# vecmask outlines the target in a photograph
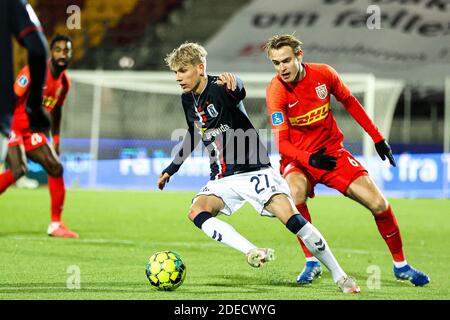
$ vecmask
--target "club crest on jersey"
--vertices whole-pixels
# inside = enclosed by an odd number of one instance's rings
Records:
[[[218,113],[213,104],[209,104],[207,107],[207,111],[212,118],[213,118],[217,117],[219,113]]]
[[[273,125],[282,125],[280,124],[284,123],[284,118],[282,112],[275,112],[271,114],[271,117]]]
[[[325,84],[323,84],[316,87],[315,86],[315,90],[317,94],[320,99],[325,99],[328,95],[328,93],[327,88]]]
[[[21,87],[26,87],[26,86],[28,83],[28,78],[24,75],[23,75],[19,78],[18,83],[18,85]]]

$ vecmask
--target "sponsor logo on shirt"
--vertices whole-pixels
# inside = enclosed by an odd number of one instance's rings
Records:
[[[273,125],[280,125],[285,122],[284,121],[284,120],[282,112],[275,112],[271,114],[271,117]]]
[[[307,113],[306,114],[295,117],[289,117],[289,121],[292,126],[306,126],[326,118],[329,113],[329,103],[326,104]]]
[[[25,88],[28,83],[28,78],[24,75],[23,75],[19,78],[18,83],[19,86]]]
[[[226,124],[221,124],[220,127],[212,129],[202,128],[203,134],[203,140],[207,141],[211,140],[214,136],[214,138],[220,134],[224,133],[230,129],[230,128],[231,127]]]
[[[52,110],[55,106],[58,100],[58,99],[51,96],[43,96],[43,98],[42,105],[46,108],[50,110]]]
[[[325,84],[323,84],[316,87],[315,86],[315,90],[317,94],[317,95],[320,99],[324,99],[327,98],[328,94],[327,88]]]
[[[296,103],[292,103],[288,104],[288,108],[291,108],[298,104],[299,101],[294,102]]]

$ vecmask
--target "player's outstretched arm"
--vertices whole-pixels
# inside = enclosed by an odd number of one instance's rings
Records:
[[[380,141],[376,143],[375,142],[375,147],[380,157],[383,161],[387,158],[392,166],[396,167],[396,162],[393,156],[391,147],[385,139],[384,139]]]
[[[43,33],[40,23],[31,6],[26,1],[16,0],[12,0],[8,6],[11,23],[10,27],[19,43],[27,49],[28,53],[28,61],[30,76],[30,81],[29,96],[27,100],[26,109],[29,118],[30,126],[33,131],[37,131],[48,132],[50,125],[50,120],[48,115],[42,107],[42,92],[45,81],[47,68],[47,42]]]
[[[201,137],[195,133],[193,125],[190,125],[188,131],[185,136],[183,140],[182,145],[180,149],[175,156],[174,160],[162,171],[158,180],[158,187],[161,191],[167,182],[169,182],[170,177],[174,175],[180,168],[184,161],[192,152],[195,148],[199,141],[195,138]]]

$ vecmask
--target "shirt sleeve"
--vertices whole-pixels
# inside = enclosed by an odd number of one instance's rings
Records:
[[[246,96],[246,92],[245,90],[243,81],[240,78],[236,77],[236,89],[233,91],[229,90],[225,85],[225,88],[226,92],[237,102],[242,101]]]
[[[14,91],[15,95],[19,98],[23,97],[27,92],[29,87],[30,87],[30,75],[29,66],[25,66],[19,73],[14,83]]]
[[[185,112],[186,121],[188,125],[188,129],[182,142],[181,146],[170,165],[161,172],[164,173],[168,173],[171,177],[177,172],[183,163],[189,156],[193,151],[201,139],[201,135],[197,132],[193,123],[189,121],[186,109]],[[184,110],[184,104],[182,101],[183,105]]]
[[[38,18],[30,4],[25,0],[10,0],[10,8],[11,26],[14,33],[18,41],[22,43],[22,39],[26,37],[30,32],[38,31],[42,31],[42,27]]]
[[[336,98],[336,99],[342,103],[344,107],[357,122],[370,136],[375,143],[380,141],[384,139],[384,138],[375,124],[370,118],[363,107],[357,99],[353,95],[349,89],[342,80],[339,75],[332,67],[328,66],[330,76],[330,80],[331,92]]]
[[[287,103],[284,97],[284,88],[273,82],[278,80],[273,80],[266,89],[266,102],[272,130],[274,136],[274,140],[280,154],[285,157],[298,161],[303,164],[307,164],[309,159],[310,153],[303,150],[298,150],[296,146],[290,142],[289,131],[290,127],[287,121],[288,121],[286,110]]]
[[[56,107],[62,107],[65,103],[67,96],[69,90],[71,85],[70,80],[65,74],[63,82],[63,88],[61,93],[55,106]]]

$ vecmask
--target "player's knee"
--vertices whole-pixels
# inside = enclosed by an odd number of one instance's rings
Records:
[[[26,165],[21,165],[13,168],[11,168],[11,172],[14,177],[16,180],[25,175],[27,171],[27,169]]]
[[[61,163],[57,162],[53,164],[48,168],[48,174],[53,177],[59,177],[63,176],[63,167]]]
[[[384,212],[388,209],[389,205],[388,201],[382,196],[380,196],[373,200],[373,201],[371,204],[371,212],[376,215]]]
[[[213,217],[211,213],[206,211],[199,212],[191,209],[190,208],[188,216],[191,221],[200,229],[202,229],[202,226],[205,221]]]
[[[197,216],[198,212],[191,207],[188,212],[188,216],[189,220],[194,221],[195,217]]]
[[[290,191],[293,199],[296,205],[305,203],[307,199],[306,191],[301,187],[296,185],[292,185],[291,187],[290,185]]]

